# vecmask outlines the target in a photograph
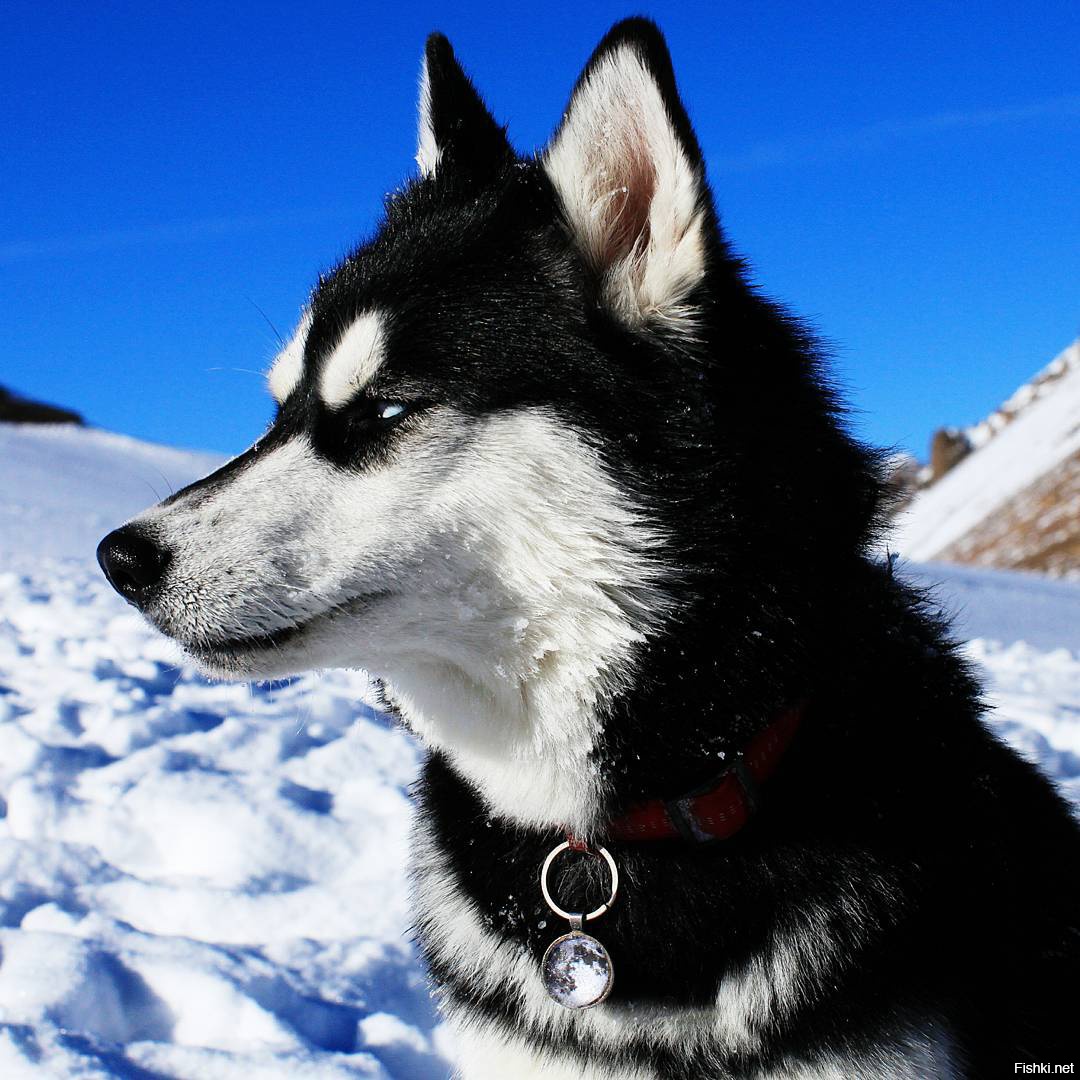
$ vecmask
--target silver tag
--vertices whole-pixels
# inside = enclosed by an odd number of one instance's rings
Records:
[[[611,991],[614,980],[613,966],[608,952],[598,940],[578,930],[574,930],[552,942],[542,957],[541,971],[544,986],[551,998],[560,1005],[572,1009],[585,1009],[602,1002]]]

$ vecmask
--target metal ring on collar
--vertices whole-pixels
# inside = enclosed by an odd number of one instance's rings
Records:
[[[603,858],[607,864],[611,875],[611,888],[608,900],[590,913],[581,915],[565,911],[553,899],[549,891],[547,881],[549,870],[556,857],[571,847],[570,843],[565,841],[552,850],[546,858],[541,871],[540,882],[544,898],[551,910],[557,915],[571,921],[580,918],[582,922],[595,919],[606,913],[614,903],[617,893],[619,881],[618,869],[609,851],[603,846],[596,848],[594,853],[590,848],[590,854],[596,854]]]

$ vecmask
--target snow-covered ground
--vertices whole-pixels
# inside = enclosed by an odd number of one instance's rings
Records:
[[[1009,743],[1056,779],[1062,791],[1080,808],[1080,583],[1057,581],[1023,573],[931,564],[908,565],[900,571],[917,585],[931,588],[940,607],[952,616],[957,636],[965,638],[967,655],[983,669],[992,725]]]
[[[217,464],[213,458],[148,445],[104,432],[0,425],[0,1060],[0,1078],[81,1076],[279,1078],[392,1077],[425,1080],[448,1076],[447,1052],[409,936],[404,872],[409,811],[406,791],[420,760],[414,743],[371,709],[368,679],[358,672],[336,672],[268,686],[210,684],[178,661],[178,652],[108,589],[92,556],[99,537],[124,519]]]
[[[451,1047],[430,1006],[423,973],[409,943],[404,866],[409,809],[406,791],[419,762],[416,746],[371,709],[366,677],[338,671],[267,686],[210,684],[179,662],[175,651],[112,593],[93,564],[92,547],[108,528],[214,463],[209,459],[89,431],[0,427],[0,1077],[269,1078],[389,1077],[422,1080],[446,1077]],[[1080,800],[1080,587],[1012,574],[931,566],[906,568],[922,583],[937,583],[945,604],[958,610],[970,654],[987,669],[997,728]]]

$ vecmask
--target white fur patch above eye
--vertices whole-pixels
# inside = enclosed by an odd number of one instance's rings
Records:
[[[325,404],[332,409],[343,406],[374,377],[385,357],[385,339],[382,314],[376,311],[361,314],[345,333],[333,351],[323,363],[319,383],[319,392]]]
[[[615,314],[632,326],[652,317],[684,322],[693,317],[683,302],[705,270],[703,183],[674,128],[660,88],[636,48],[623,44],[599,61],[573,96],[563,123],[544,157],[544,165],[563,203],[567,217],[584,257],[602,276],[605,298]]]
[[[303,372],[303,360],[305,344],[311,325],[311,313],[305,310],[297,327],[289,341],[276,357],[267,376],[269,390],[278,403],[283,403],[299,382]]]

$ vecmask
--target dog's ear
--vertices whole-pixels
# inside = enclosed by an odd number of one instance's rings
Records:
[[[423,175],[428,177],[437,171],[453,172],[464,178],[482,178],[490,175],[515,158],[504,129],[497,124],[470,80],[457,61],[450,43],[444,35],[434,32],[427,40],[420,81],[417,162]]]
[[[604,298],[617,316],[633,326],[652,318],[681,320],[693,316],[685,301],[704,273],[708,231],[715,227],[701,152],[676,86],[669,52],[659,30],[650,20],[635,18],[618,23],[602,40],[580,76],[561,124],[543,156],[543,164],[561,200],[571,232],[587,261],[600,276]]]

